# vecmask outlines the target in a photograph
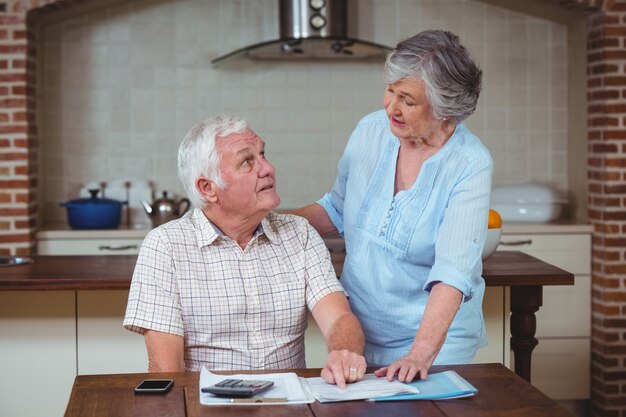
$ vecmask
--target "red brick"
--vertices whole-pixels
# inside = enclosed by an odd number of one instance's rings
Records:
[[[597,77],[595,78],[588,78],[587,84],[589,88],[599,87],[602,86],[602,78]],[[620,85],[622,84],[617,84]]]
[[[27,203],[30,201],[28,193],[20,193],[15,195],[15,202],[18,203]]]
[[[593,311],[598,313],[601,314],[611,316],[619,315],[620,313],[620,309],[618,306],[612,305],[608,305],[597,303],[592,303],[592,307]],[[596,331],[598,330],[594,330],[594,334]]]
[[[25,108],[27,103],[27,101],[26,100],[21,98],[17,99],[13,98],[9,98],[5,99],[0,99],[0,108]]]
[[[605,130],[607,131],[603,131],[603,138],[607,140],[613,140],[626,139],[626,130]]]
[[[11,68],[14,69],[22,69],[27,68],[27,61],[23,59],[15,59],[11,60]]]
[[[0,189],[28,189],[29,185],[29,181],[27,180],[19,180],[12,179],[8,180],[0,180]]]
[[[28,113],[26,112],[15,112],[13,115],[13,121],[20,122],[29,120],[28,119]]]
[[[619,118],[613,117],[596,117],[591,119],[591,126],[610,126],[614,127],[619,126],[619,122],[620,122]]]
[[[603,166],[603,159],[599,158],[588,158],[588,166],[591,167],[599,167]]]
[[[591,68],[591,72],[593,75],[604,74],[610,74],[619,72],[619,66],[615,64],[608,64],[604,64],[596,65]]]
[[[603,82],[605,86],[626,86],[626,76],[606,76],[608,77],[604,77]]]
[[[26,53],[27,53],[27,45],[23,44],[11,44],[9,45],[0,45],[0,54],[18,54],[22,55]]]
[[[28,133],[29,131],[29,127],[26,123],[22,125],[0,125],[0,134],[13,133]]]
[[[619,149],[617,145],[613,143],[598,143],[590,145],[590,151],[594,153],[616,153],[620,150]],[[622,146],[622,150],[626,145],[626,144]]]
[[[14,16],[6,15],[0,15],[0,25],[25,24],[25,20],[26,14],[20,16],[12,15]]]
[[[16,152],[4,153],[0,152],[0,161],[21,161],[28,160],[28,154],[26,153],[20,153]]]
[[[15,147],[26,148],[29,146],[29,140],[27,139],[14,139],[13,144]]]
[[[9,73],[7,74],[0,74],[0,82],[25,82],[26,80],[26,74],[24,73]]]
[[[13,39],[18,40],[26,39],[27,33],[25,30],[14,30],[13,33]]]
[[[626,167],[626,158],[606,158],[605,161],[605,166],[608,167]]]
[[[599,91],[591,92],[589,95],[589,99],[592,100],[599,100],[618,99],[620,95],[618,90],[601,90],[603,91]],[[626,93],[626,90],[624,90],[624,93]]]
[[[16,243],[29,242],[30,240],[30,234],[17,234],[13,233],[15,234],[0,234],[0,243]]]

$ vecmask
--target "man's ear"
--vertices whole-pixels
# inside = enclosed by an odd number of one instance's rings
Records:
[[[208,203],[213,204],[218,201],[217,189],[218,189],[217,185],[213,182],[203,177],[196,178],[195,184],[196,188],[205,200]]]

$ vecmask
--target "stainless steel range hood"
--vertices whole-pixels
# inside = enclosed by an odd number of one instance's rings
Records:
[[[384,59],[392,48],[372,42],[358,39],[347,36],[347,0],[279,0],[280,30],[280,38],[251,45],[220,56],[212,60],[212,64],[217,64],[235,57],[245,57],[253,59],[306,59],[310,60],[325,59]]]

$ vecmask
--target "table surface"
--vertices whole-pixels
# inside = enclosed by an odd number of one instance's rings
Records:
[[[129,289],[137,255],[90,255],[88,256],[33,256],[34,263],[24,265],[0,267],[0,291],[19,290],[120,290]],[[514,286],[573,285],[574,279],[573,274],[523,253],[502,251],[495,253],[483,263],[483,276],[487,286]],[[336,264],[336,269],[340,270]]]
[[[321,404],[317,402],[310,404],[246,406],[204,406],[199,403],[198,382],[200,373],[117,374],[113,375],[92,375],[78,376],[75,381],[64,417],[151,416],[185,417],[218,416],[330,417],[343,416],[367,417],[412,416],[430,417],[459,416],[467,417],[508,416],[541,417],[573,417],[570,413],[524,380],[500,364],[437,366],[432,368],[432,373],[450,369],[456,371],[479,390],[474,397],[434,401],[417,401],[375,402],[357,401]],[[132,390],[141,380],[149,378],[170,378],[175,380],[173,389],[165,395],[135,395]],[[320,369],[305,369],[293,371],[304,377],[319,376]]]

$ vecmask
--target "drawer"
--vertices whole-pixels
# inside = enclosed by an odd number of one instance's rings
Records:
[[[579,274],[590,275],[591,271],[591,238],[589,234],[538,234],[532,235],[510,234],[503,234],[498,250],[521,251],[572,273]]]
[[[143,239],[43,239],[38,241],[38,254],[43,255],[129,255],[138,254]]]
[[[539,343],[533,351],[531,369],[532,385],[550,397],[557,400],[589,399],[590,395],[590,338],[570,339],[539,339]]]

